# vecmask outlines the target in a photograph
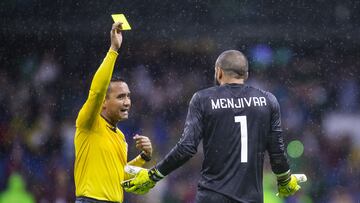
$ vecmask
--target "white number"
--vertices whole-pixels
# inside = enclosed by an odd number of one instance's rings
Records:
[[[241,143],[241,163],[247,163],[248,155],[248,139],[247,122],[247,117],[245,116],[235,116],[234,118],[236,123],[240,123]]]

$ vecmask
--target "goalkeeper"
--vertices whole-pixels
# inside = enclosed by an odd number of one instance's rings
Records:
[[[142,169],[133,180],[122,183],[125,190],[136,194],[143,194],[147,192],[160,180],[185,163],[197,152],[197,148],[201,140],[203,141],[204,160],[202,166],[200,179],[198,183],[198,189],[195,202],[199,203],[240,202],[245,203],[252,202],[263,203],[263,193],[262,182],[264,155],[268,152],[272,169],[277,177],[278,185],[278,196],[285,197],[293,194],[300,189],[298,177],[291,174],[287,158],[284,152],[284,145],[281,126],[280,111],[279,103],[273,94],[244,84],[248,76],[248,62],[246,58],[240,51],[230,50],[222,53],[218,58],[215,64],[215,86],[195,93],[190,102],[183,132],[181,139],[171,151],[156,166],[149,170]]]

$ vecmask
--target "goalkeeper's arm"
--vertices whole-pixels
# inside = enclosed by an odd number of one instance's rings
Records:
[[[301,188],[298,184],[300,182],[305,182],[307,177],[303,174],[292,174],[289,165],[288,160],[284,151],[284,147],[283,140],[281,133],[281,131],[275,131],[271,133],[270,141],[268,144],[268,149],[272,170],[275,174],[277,178],[278,186],[278,197],[287,197],[294,194]]]
[[[281,197],[286,197],[293,194],[300,189],[298,182],[302,182],[296,176],[291,174],[289,164],[284,149],[285,149],[284,144],[282,133],[281,125],[280,108],[279,104],[275,96],[269,93],[269,98],[270,102],[269,103],[271,107],[272,112],[271,117],[271,126],[269,135],[267,138],[267,143],[266,147],[270,157],[270,162],[272,170],[277,176],[278,186],[279,193],[277,194]],[[305,178],[306,182],[306,175]]]
[[[134,177],[136,178],[126,181],[122,184],[125,190],[125,191],[137,194],[143,194],[149,191],[156,183],[176,169],[181,166],[185,163],[197,152],[197,148],[199,144],[202,137],[203,124],[202,120],[202,116],[200,108],[199,96],[195,93],[190,102],[188,112],[182,137],[173,149],[168,153],[164,159],[159,162],[156,166],[149,170],[142,170]]]

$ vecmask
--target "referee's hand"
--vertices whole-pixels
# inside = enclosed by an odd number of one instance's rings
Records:
[[[121,47],[123,37],[122,39],[122,35],[121,31],[122,27],[122,23],[121,22],[117,22],[113,24],[112,27],[110,34],[111,41],[111,45],[110,49],[111,49],[117,52],[120,47]]]
[[[144,152],[146,156],[151,157],[152,157],[152,145],[150,139],[148,137],[136,134],[133,138],[136,142],[136,148]]]

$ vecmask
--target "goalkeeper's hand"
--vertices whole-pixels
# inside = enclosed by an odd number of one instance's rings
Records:
[[[139,194],[146,194],[149,190],[155,186],[156,182],[160,180],[164,177],[156,168],[153,168],[149,170],[143,169],[138,172],[134,178],[123,182],[122,185],[125,191],[130,193]]]
[[[277,196],[282,197],[287,197],[293,195],[301,188],[300,185],[297,184],[301,182],[306,182],[307,179],[305,174],[294,174],[292,175],[290,171],[289,171],[285,173],[280,175],[277,175],[278,183],[278,191]]]

